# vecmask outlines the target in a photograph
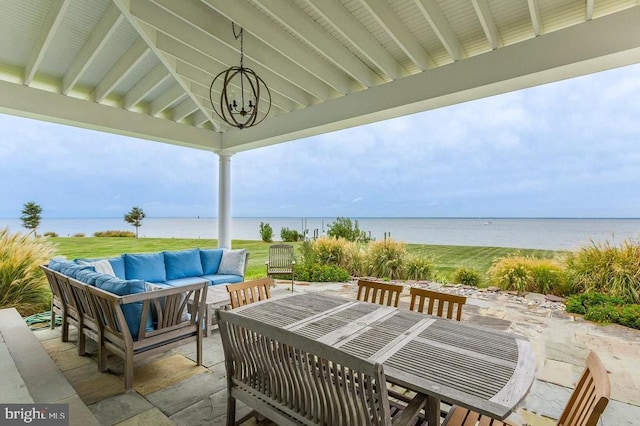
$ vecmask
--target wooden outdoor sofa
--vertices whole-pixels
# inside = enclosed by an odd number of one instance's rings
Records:
[[[382,364],[359,358],[324,343],[298,335],[289,330],[273,326],[238,314],[233,310],[217,310],[216,314],[223,344],[227,377],[227,426],[242,423],[246,418],[236,421],[236,400],[240,400],[259,414],[279,425],[419,425],[426,424],[423,410],[427,402],[427,396],[419,393],[407,405],[390,400]]]
[[[107,354],[110,353],[124,360],[125,392],[131,392],[133,388],[133,371],[135,362],[145,357],[151,356],[190,342],[196,342],[197,365],[202,365],[202,341],[203,331],[202,322],[208,285],[207,281],[182,286],[157,289],[132,294],[118,295],[88,284],[42,265],[41,267],[47,278],[53,294],[53,304],[62,316],[62,340],[67,341],[69,333],[69,324],[78,328],[78,353],[83,356],[87,337],[96,342],[98,346],[98,367],[101,372],[107,369]]]

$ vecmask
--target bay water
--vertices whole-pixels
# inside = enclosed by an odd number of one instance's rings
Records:
[[[640,236],[640,219],[518,218],[353,218],[358,221],[359,228],[375,239],[391,238],[397,241],[422,244],[484,246],[546,249],[553,250],[573,250],[588,244],[609,242],[616,245],[625,240],[637,241]],[[325,235],[335,218],[232,218],[232,239],[260,240],[260,222],[271,224],[275,241],[280,240],[280,232],[283,227],[302,232],[306,229],[308,238]],[[140,237],[214,239],[218,237],[218,218],[145,218],[139,230]],[[50,231],[64,237],[80,234],[92,236],[94,232],[112,230],[136,230],[120,218],[65,218],[57,219],[43,218],[38,233]],[[19,219],[0,218],[0,229],[7,227],[12,232],[25,232]]]

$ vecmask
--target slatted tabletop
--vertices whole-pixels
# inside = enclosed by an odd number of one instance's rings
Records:
[[[526,394],[535,378],[535,361],[532,346],[526,338],[510,333],[492,330],[416,312],[318,293],[307,293],[283,298],[264,301],[233,310],[244,316],[293,331],[301,335],[318,340],[360,357],[382,363],[388,379],[409,389],[431,395],[431,402],[441,399],[467,407],[499,419],[506,418]],[[438,409],[436,403],[431,410]]]

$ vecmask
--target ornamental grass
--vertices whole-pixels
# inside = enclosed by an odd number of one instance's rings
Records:
[[[48,310],[50,306],[51,294],[46,278],[40,269],[40,265],[48,262],[55,252],[54,246],[43,239],[20,233],[11,234],[6,228],[0,231],[0,308],[16,308],[23,317]]]

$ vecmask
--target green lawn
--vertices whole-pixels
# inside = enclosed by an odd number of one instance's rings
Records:
[[[142,238],[138,239],[107,237],[95,237],[75,238],[51,238],[50,240],[56,245],[58,254],[66,256],[71,259],[76,258],[97,258],[115,256],[124,253],[154,252],[166,250],[170,251],[197,247],[202,248],[217,248],[217,240],[211,239],[182,239]],[[559,251],[543,250],[464,246],[407,244],[407,249],[410,253],[431,258],[435,263],[437,276],[446,277],[458,267],[463,266],[476,269],[482,274],[489,268],[494,259],[517,251],[523,255],[550,258],[560,255]],[[232,244],[233,248],[246,248],[250,254],[247,270],[247,278],[257,278],[266,276],[265,262],[268,257],[268,249],[271,244],[259,241],[241,240],[233,240]],[[297,247],[302,243],[291,243]]]

